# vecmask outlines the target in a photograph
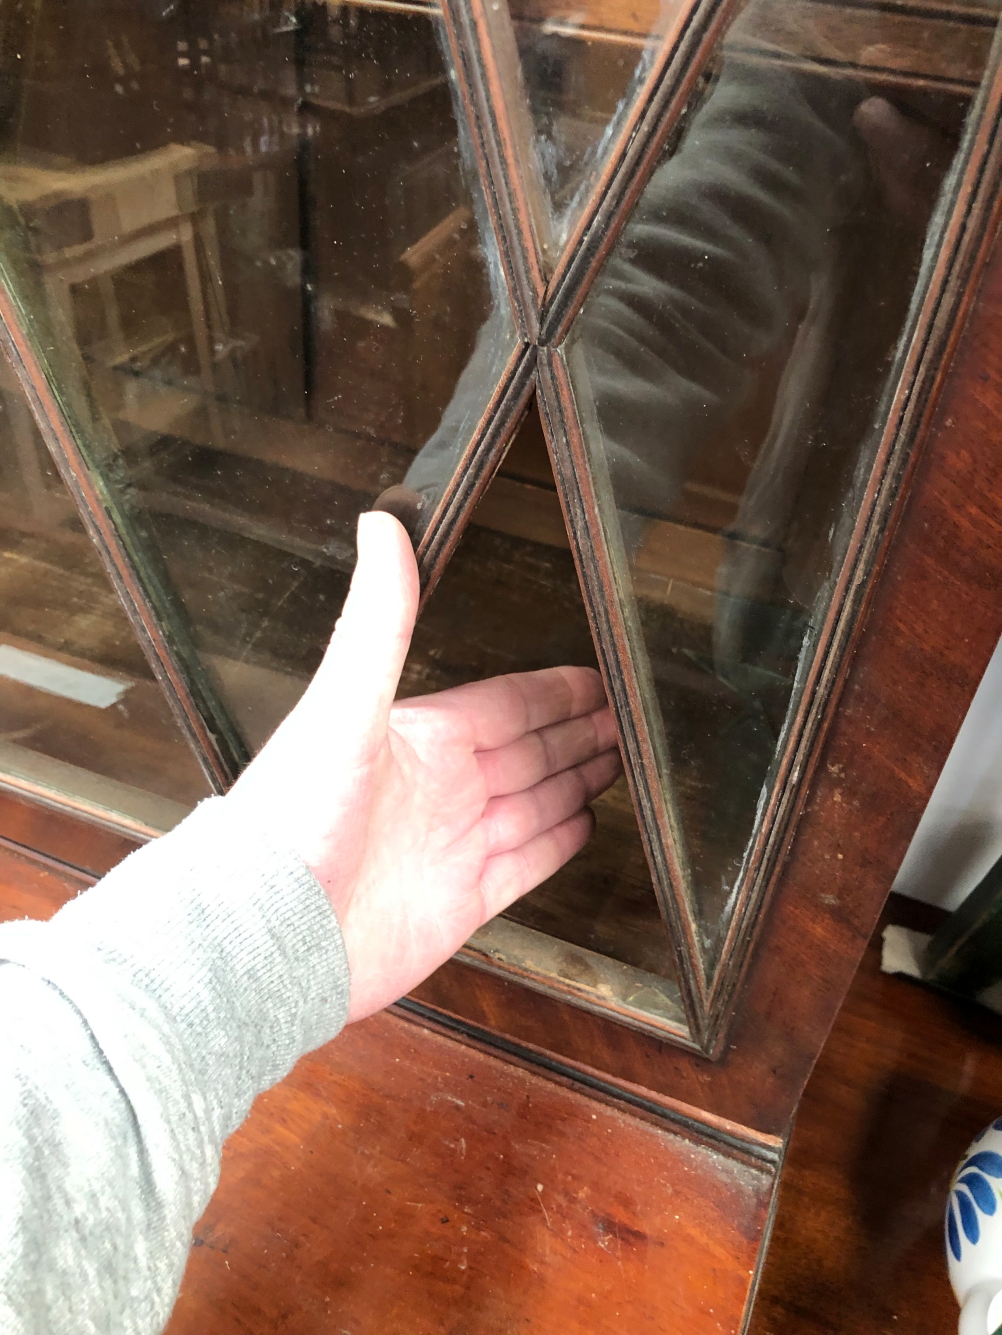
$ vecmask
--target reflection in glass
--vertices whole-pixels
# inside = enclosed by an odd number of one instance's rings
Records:
[[[15,789],[64,795],[82,802],[86,810],[154,832],[167,830],[208,793],[207,782],[176,725],[115,593],[39,436],[22,393],[5,361],[0,360],[0,769]]]
[[[493,675],[567,664],[596,665],[594,649],[561,510],[535,410],[524,423],[419,621],[401,683],[401,695],[422,694]],[[671,1018],[678,1001],[671,954],[626,782],[622,779],[593,804],[598,824],[589,846],[555,876],[506,911],[505,918],[573,947],[557,957],[557,971],[564,982],[581,983],[655,1016]],[[553,952],[545,949],[537,962],[545,973]],[[629,968],[606,971],[601,957]],[[539,950],[523,947],[533,959]]]
[[[919,277],[925,236],[975,88],[969,56],[974,45],[983,67],[992,36],[991,19],[960,25],[924,20],[923,66],[909,79],[887,77],[887,65],[911,68],[912,48],[874,45],[877,37],[897,41],[896,16],[805,2],[795,34],[779,22],[784,7],[759,0],[737,22],[686,118],[684,133],[657,168],[573,330],[566,355],[613,549],[633,598],[625,611],[641,658],[667,799],[681,827],[691,902],[712,965],[845,547],[880,432],[884,389]],[[929,60],[938,61],[938,85],[930,81]]]
[[[681,0],[645,0],[638,4],[610,3],[606,0],[588,0],[583,4],[557,0],[508,0],[521,62],[523,81],[535,131],[537,156],[552,209],[553,237],[550,260],[569,231],[650,70],[659,41],[673,19],[684,7]]]
[[[0,205],[5,211],[4,263],[84,450],[151,585],[161,589],[173,632],[254,750],[293,703],[317,662],[336,618],[353,562],[355,519],[387,488],[399,485],[451,402],[449,468],[475,428],[516,343],[475,178],[465,165],[434,9],[415,5],[227,0],[173,4],[88,0],[83,4],[18,7],[0,36],[7,98],[0,112]],[[449,477],[426,472],[407,517],[416,532],[426,522]],[[481,373],[463,397],[453,391],[476,345]]]

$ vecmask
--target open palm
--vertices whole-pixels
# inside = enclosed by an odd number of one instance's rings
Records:
[[[249,803],[311,867],[336,910],[352,971],[349,1020],[357,1020],[398,998],[448,958],[479,926],[550,875],[585,844],[594,823],[587,804],[617,777],[620,767],[615,730],[598,674],[589,668],[567,667],[503,677],[397,703],[393,701],[417,611],[418,585],[412,549],[403,527],[387,513],[364,514],[359,524],[359,558],[348,599],[323,663],[302,699],[238,782],[227,800]]]

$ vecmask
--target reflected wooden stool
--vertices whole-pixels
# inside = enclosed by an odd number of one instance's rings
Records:
[[[198,198],[198,174],[214,166],[219,157],[213,148],[196,143],[168,145],[152,152],[98,166],[55,167],[7,163],[0,165],[0,194],[19,211],[33,238],[33,248],[52,308],[61,313],[70,332],[76,334],[72,288],[94,280],[102,305],[108,338],[100,350],[103,365],[120,366],[138,353],[155,351],[153,344],[131,345],[124,333],[113,280],[114,273],[168,249],[180,250],[200,382],[214,438],[221,438],[213,346],[226,349],[229,335],[214,215]],[[213,299],[207,309],[196,248],[197,237],[211,281]],[[176,337],[176,331],[158,336],[164,347]]]

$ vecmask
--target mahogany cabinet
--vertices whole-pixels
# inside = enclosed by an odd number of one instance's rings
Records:
[[[714,1304],[703,1298],[697,1253],[667,1227],[637,1292],[664,1270],[689,1298],[687,1330],[740,1329],[749,1311],[786,1141],[799,1098],[1001,626],[998,451],[1002,252],[997,246],[1002,85],[996,6],[985,0],[583,0],[303,0],[291,7],[268,0],[1,0],[0,336],[9,364],[0,380],[0,836],[37,857],[95,875],[231,781],[296,699],[320,657],[348,584],[357,514],[375,504],[399,513],[415,539],[426,597],[400,691],[413,695],[490,674],[576,661],[600,666],[617,718],[627,774],[596,806],[597,832],[582,855],[494,922],[396,1010],[434,1033],[434,1053],[475,1052],[499,1082],[538,1081],[587,1140],[597,1101],[623,1138],[622,1174],[639,1173],[639,1142],[655,1127],[664,1170],[640,1212],[655,1235],[674,1181],[694,1232],[702,1207],[722,1220],[714,1266],[730,1273]],[[365,1044],[405,1042],[378,1027],[343,1043],[344,1062],[367,1068]],[[591,1193],[623,1189],[614,1158],[595,1148]],[[557,1309],[542,1307],[533,1330],[558,1330]]]

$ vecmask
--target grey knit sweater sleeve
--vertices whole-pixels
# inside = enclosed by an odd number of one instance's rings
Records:
[[[256,1095],[283,1077],[301,1055],[333,1037],[346,1022],[349,988],[347,961],[335,914],[315,878],[293,854],[271,843],[223,798],[206,801],[171,834],[135,854],[44,924],[24,920],[0,926],[0,1331],[5,1335],[126,1335],[161,1331],[175,1302],[193,1228],[216,1184],[223,1141],[245,1118]]]

